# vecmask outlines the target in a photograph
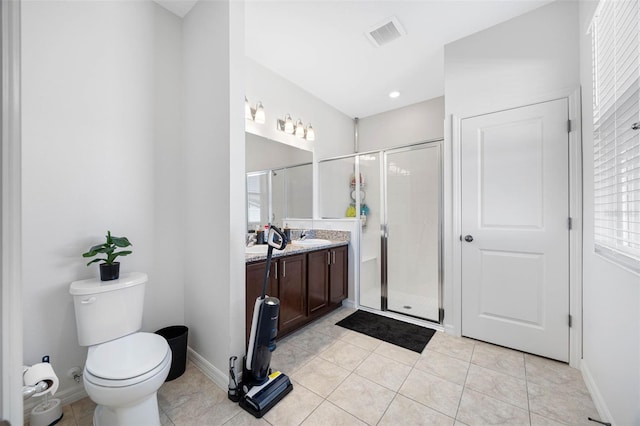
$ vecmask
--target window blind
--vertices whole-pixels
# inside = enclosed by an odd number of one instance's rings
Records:
[[[640,271],[640,132],[637,128],[640,116],[640,9],[638,0],[601,0],[592,23],[593,86],[594,156],[594,235],[596,251]]]

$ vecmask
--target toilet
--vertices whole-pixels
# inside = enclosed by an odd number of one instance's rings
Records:
[[[86,392],[97,405],[93,417],[93,425],[98,426],[160,425],[157,397],[157,391],[164,382],[170,370],[172,354],[165,337],[152,333],[140,332],[142,320],[145,287],[148,277],[145,273],[133,272],[120,275],[120,279],[109,281],[90,279],[72,282],[69,290],[74,300],[78,339],[80,346],[88,346],[88,352],[83,374],[83,380]]]

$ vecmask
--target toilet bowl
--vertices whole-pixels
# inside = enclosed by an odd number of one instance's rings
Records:
[[[171,366],[171,351],[165,339],[159,335],[148,333],[136,333],[102,344],[90,347],[83,375],[84,385],[88,395],[98,406],[94,413],[94,425],[159,425],[159,419],[156,393],[167,377]]]
[[[159,426],[160,422],[157,400],[157,391],[167,378],[171,366],[172,352],[165,338],[153,333],[140,332],[142,320],[144,293],[147,275],[142,273],[121,274],[120,279],[104,283],[96,279],[78,281],[71,283],[70,292],[73,296],[79,345],[89,347],[83,375],[83,381],[87,394],[97,404],[92,422],[96,426],[136,426],[140,425]]]

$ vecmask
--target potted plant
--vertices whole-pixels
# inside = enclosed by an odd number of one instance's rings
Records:
[[[90,248],[88,252],[82,254],[83,257],[87,258],[96,256],[100,254],[105,254],[107,258],[96,258],[87,263],[87,267],[92,263],[101,261],[105,263],[100,264],[100,276],[102,281],[114,280],[119,278],[119,269],[120,263],[114,260],[119,256],[126,256],[132,253],[130,250],[116,251],[117,248],[124,248],[132,245],[126,237],[118,237],[112,236],[109,230],[106,236],[106,242],[102,244],[96,245]]]

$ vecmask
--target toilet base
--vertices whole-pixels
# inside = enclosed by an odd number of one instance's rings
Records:
[[[141,425],[156,426],[160,426],[160,419],[157,401],[157,393],[154,393],[145,399],[131,406],[125,407],[109,407],[101,405],[97,405],[94,412],[93,421],[94,426],[137,426]]]

